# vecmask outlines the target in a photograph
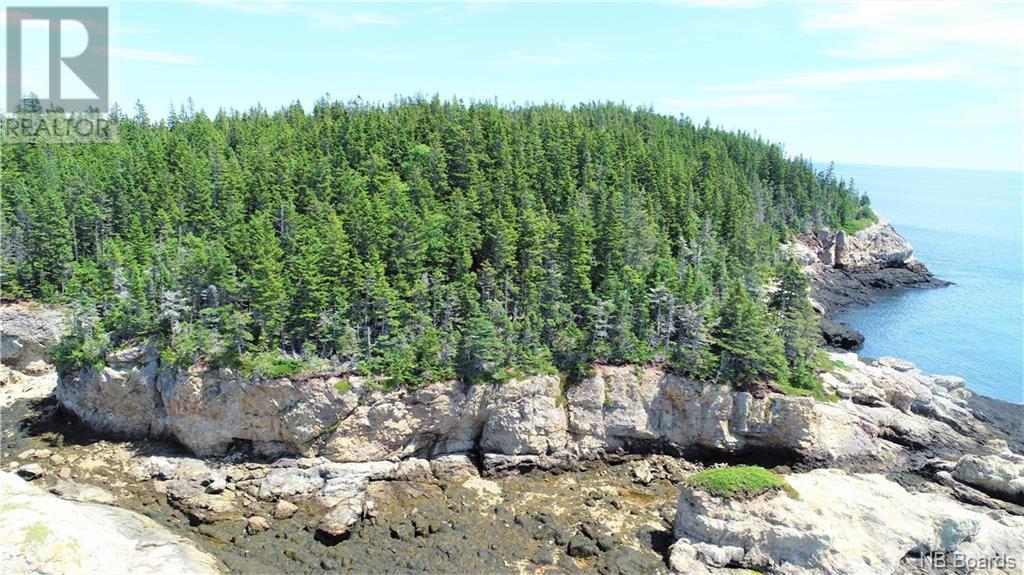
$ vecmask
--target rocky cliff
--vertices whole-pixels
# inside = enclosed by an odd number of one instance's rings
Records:
[[[853,234],[823,230],[797,236],[794,242],[783,245],[781,249],[802,264],[810,279],[812,296],[816,308],[828,316],[849,305],[855,304],[864,305],[871,304],[875,291],[888,289],[942,287],[950,284],[935,277],[924,264],[915,258],[912,245],[885,220],[879,218],[877,222]]]
[[[841,230],[834,232],[822,230],[797,236],[793,242],[780,247],[783,252],[801,264],[810,281],[812,304],[821,316],[821,332],[826,344],[838,349],[857,350],[863,345],[864,337],[851,327],[831,319],[838,312],[849,305],[868,305],[874,301],[874,296],[878,291],[905,288],[931,288],[948,286],[949,282],[936,278],[913,254],[913,247],[887,222],[881,219],[866,228],[850,235]]]
[[[457,454],[475,457],[486,472],[499,474],[534,468],[568,467],[583,461],[615,459],[628,454],[666,453],[704,460],[745,460],[807,468],[840,467],[857,471],[919,467],[936,458],[955,464],[961,454],[997,455],[1006,444],[1018,445],[1017,432],[970,408],[970,394],[959,377],[926,375],[905,361],[885,357],[869,364],[853,354],[832,353],[835,369],[824,376],[824,385],[839,399],[829,402],[775,392],[760,397],[725,386],[696,382],[656,369],[597,365],[592,375],[567,390],[556,376],[538,376],[478,387],[450,381],[387,393],[376,389],[364,378],[342,374],[307,374],[292,378],[252,379],[226,368],[163,369],[152,350],[136,347],[111,354],[102,370],[92,367],[62,376],[55,391],[60,404],[94,428],[127,436],[170,436],[199,455],[217,455],[240,443],[251,446],[257,453],[320,456],[339,462],[397,461]]]

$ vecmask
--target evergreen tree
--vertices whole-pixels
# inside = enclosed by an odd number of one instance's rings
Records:
[[[782,340],[776,335],[766,308],[755,299],[739,281],[733,283],[724,302],[718,324],[715,331],[715,343],[720,360],[718,378],[741,388],[753,387],[759,382],[770,380],[785,384],[789,378]]]
[[[718,377],[745,386],[771,380],[812,388],[818,341],[804,278],[792,263],[778,267],[768,307],[750,294],[769,288],[753,284],[775,265],[778,242],[814,227],[855,228],[874,218],[867,199],[829,170],[816,173],[812,163],[759,139],[619,105],[505,107],[435,98],[399,99],[389,104],[318,101],[309,115],[296,103],[273,113],[261,108],[208,115],[188,104],[157,120],[138,105],[131,120],[119,114],[120,140],[108,145],[3,144],[4,190],[0,215],[0,292],[4,298],[32,298],[80,307],[90,323],[68,340],[67,359],[98,362],[106,349],[146,337],[165,347],[167,360],[185,363],[201,356],[226,365],[282,355],[320,356],[405,386],[455,376],[482,381],[556,368],[574,378],[586,373],[592,362],[658,363],[699,379]]]

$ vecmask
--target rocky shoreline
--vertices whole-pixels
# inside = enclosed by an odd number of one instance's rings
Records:
[[[912,246],[886,220],[881,220],[850,236],[841,231],[835,232],[822,231],[798,235],[791,244],[784,245],[782,249],[802,264],[810,282],[812,303],[821,317],[821,332],[826,344],[832,347],[849,350],[858,350],[865,339],[858,331],[834,319],[840,312],[851,306],[866,306],[874,302],[877,293],[890,290],[939,288],[950,286],[950,282],[935,277],[924,264],[915,258]]]
[[[77,556],[89,573],[102,569],[75,545],[54,550],[60,519],[28,521],[37,505],[71,515],[124,507],[117,519],[97,519],[125,549],[155,550],[177,561],[193,561],[193,572],[576,573],[945,573],[935,558],[946,555],[989,561],[984,572],[1017,573],[1024,563],[1023,407],[974,396],[959,377],[927,375],[895,357],[869,361],[839,350],[831,352],[834,369],[822,377],[833,402],[774,393],[757,395],[693,381],[652,368],[595,365],[592,376],[567,389],[557,376],[528,377],[489,387],[443,381],[412,390],[383,393],[370,380],[342,373],[311,373],[269,380],[246,378],[230,369],[170,369],[150,347],[131,347],[108,354],[105,364],[56,377],[46,355],[63,330],[61,311],[39,306],[2,306],[3,498],[0,525],[14,536],[3,543],[3,564],[13,572],[62,572]],[[827,315],[881,286],[939,286],[892,227],[882,222],[851,236],[806,236],[787,248],[807,266],[817,307]],[[783,475],[796,495],[773,491],[743,500],[715,497],[686,485],[685,478],[702,469],[737,463],[764,465]],[[167,565],[139,558],[132,572],[172,572]]]

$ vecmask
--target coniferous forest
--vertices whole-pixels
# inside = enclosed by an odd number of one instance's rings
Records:
[[[105,353],[133,343],[154,342],[167,363],[185,365],[198,361],[279,375],[325,361],[380,377],[386,386],[411,385],[455,377],[474,382],[555,370],[577,378],[594,362],[654,364],[701,379],[727,381],[740,387],[769,382],[798,392],[815,388],[818,336],[803,273],[780,255],[779,242],[818,226],[851,228],[871,214],[866,200],[828,170],[818,173],[808,159],[786,157],[779,146],[752,136],[613,104],[505,106],[434,99],[405,99],[385,105],[318,101],[310,114],[297,104],[279,111],[220,112],[214,116],[182,108],[157,121],[140,108],[118,116],[120,137],[116,144],[3,145],[3,298],[65,303],[73,312],[74,330],[56,352],[63,369],[102,362]]]

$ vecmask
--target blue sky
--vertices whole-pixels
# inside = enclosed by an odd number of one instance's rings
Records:
[[[413,4],[249,3],[212,1],[185,3],[121,3],[114,51],[118,65],[116,100],[130,104],[139,99],[157,118],[189,97],[210,113],[221,107],[247,108],[258,103],[273,109],[298,99],[307,107],[326,93],[335,99],[389,100],[395,95],[434,94],[509,103],[542,102],[619,101],[758,133],[818,161],[1021,170],[1024,156],[1024,43],[1018,39],[1024,29],[1024,4],[889,3],[807,4],[743,2],[724,5],[701,2],[629,4]]]

